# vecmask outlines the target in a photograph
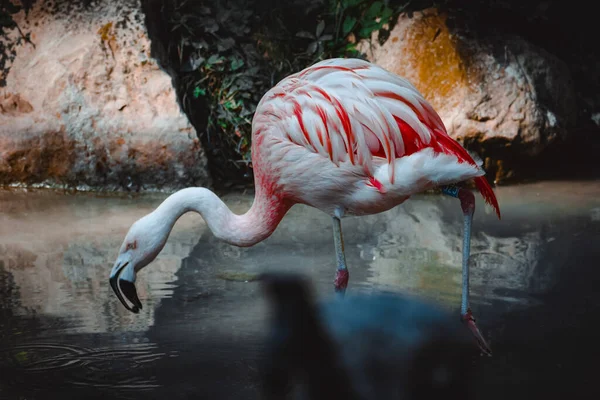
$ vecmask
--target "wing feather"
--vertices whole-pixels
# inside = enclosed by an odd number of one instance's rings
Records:
[[[466,162],[476,167],[481,168],[462,146],[448,135],[440,116],[409,81],[380,67],[360,59],[329,59],[315,64],[282,80],[261,99],[254,117],[253,132],[263,132],[273,127],[271,133],[330,159],[336,165],[346,162],[364,167],[364,172],[372,176],[375,162],[388,165],[390,182],[394,182],[394,160],[428,148],[435,152],[456,156],[459,162]],[[493,205],[500,216],[496,200],[491,188],[485,179],[478,177],[476,183],[487,202]]]

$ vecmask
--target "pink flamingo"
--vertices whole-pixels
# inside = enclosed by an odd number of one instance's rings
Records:
[[[128,231],[110,275],[110,284],[123,305],[136,314],[142,306],[135,289],[136,273],[155,259],[163,247],[177,219],[186,212],[193,211],[200,214],[216,237],[232,245],[243,247],[251,246],[268,238],[274,231],[288,210],[295,204],[305,204],[321,210],[332,217],[337,270],[334,282],[335,290],[343,295],[347,286],[349,275],[345,259],[341,223],[342,217],[374,214],[388,210],[402,203],[412,195],[436,187],[441,187],[444,194],[459,198],[464,215],[461,319],[470,329],[482,350],[491,355],[490,349],[477,327],[469,305],[469,275],[470,233],[475,204],[473,192],[454,185],[472,178],[486,202],[492,205],[500,219],[500,212],[494,192],[483,176],[481,161],[476,162],[463,147],[449,136],[440,117],[414,86],[406,80],[375,65],[359,59],[329,59],[315,64],[282,80],[264,95],[257,108],[252,125],[252,159],[255,183],[255,199],[250,209],[244,215],[236,215],[211,191],[205,188],[185,188],[171,195],[152,212],[135,222]],[[128,305],[123,295],[133,304]]]

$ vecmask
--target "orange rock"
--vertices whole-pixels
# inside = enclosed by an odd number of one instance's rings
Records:
[[[15,116],[21,114],[25,114],[33,112],[33,106],[29,102],[24,99],[17,93],[6,93],[2,96],[0,96],[0,114]]]
[[[567,67],[555,57],[517,37],[494,38],[503,45],[501,53],[493,44],[462,31],[460,37],[447,27],[447,15],[435,9],[428,9],[421,13],[415,13],[411,19],[405,14],[401,15],[388,40],[381,47],[377,41],[377,31],[373,35],[371,44],[364,42],[359,45],[371,61],[408,79],[438,111],[450,134],[471,148],[478,151],[482,157],[492,156],[497,163],[499,157],[523,159],[541,154],[549,145],[566,136],[575,124],[575,93]]]
[[[16,21],[24,32],[29,32],[36,37],[35,48],[25,42],[19,47],[6,79],[8,84],[0,96],[0,185],[20,183],[33,184],[53,184],[112,189],[127,188],[151,188],[174,189],[186,186],[210,184],[204,153],[196,139],[196,132],[177,103],[170,76],[144,53],[150,46],[138,3],[123,5],[117,2],[96,2],[84,12],[70,12],[68,1],[52,12],[38,0],[26,17],[24,13],[16,14]],[[128,19],[128,24],[116,23]]]

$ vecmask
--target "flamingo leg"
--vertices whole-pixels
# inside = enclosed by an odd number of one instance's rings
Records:
[[[334,282],[335,292],[343,296],[345,293],[349,278],[349,273],[346,264],[343,239],[341,227],[341,219],[337,216],[333,216],[333,228],[336,259],[337,268]]]
[[[443,187],[442,192],[447,195],[460,199],[464,218],[463,222],[462,271],[462,286],[461,309],[461,319],[468,327],[477,341],[480,348],[486,355],[491,355],[491,350],[477,326],[476,321],[469,306],[469,268],[470,246],[472,219],[475,209],[475,198],[471,191],[451,185]]]

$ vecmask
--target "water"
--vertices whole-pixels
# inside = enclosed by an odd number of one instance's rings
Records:
[[[321,299],[332,295],[334,260],[330,220],[326,215],[305,206],[295,206],[269,240],[250,248],[240,249],[215,240],[199,216],[191,213],[180,219],[158,259],[138,275],[138,293],[145,308],[135,316],[124,309],[108,286],[108,275],[120,244],[131,223],[157,206],[165,195],[157,194],[130,197],[87,194],[68,195],[45,191],[0,193],[0,399],[102,398],[259,399],[258,368],[267,319],[267,307],[258,282],[244,282],[245,277],[268,270],[297,271],[310,277]],[[472,381],[480,398],[499,399],[536,393],[536,398],[599,393],[595,383],[596,357],[600,350],[594,329],[600,320],[600,291],[594,288],[600,277],[600,182],[547,182],[496,189],[504,219],[500,220],[478,200],[472,243],[472,307],[479,325],[494,350],[494,356],[474,360],[480,376]],[[460,275],[462,218],[457,200],[441,196],[421,195],[388,212],[374,216],[343,220],[343,225],[350,276],[349,294],[380,290],[419,294],[458,314],[460,298]],[[234,211],[241,213],[251,204],[251,196],[229,195],[224,198]]]

